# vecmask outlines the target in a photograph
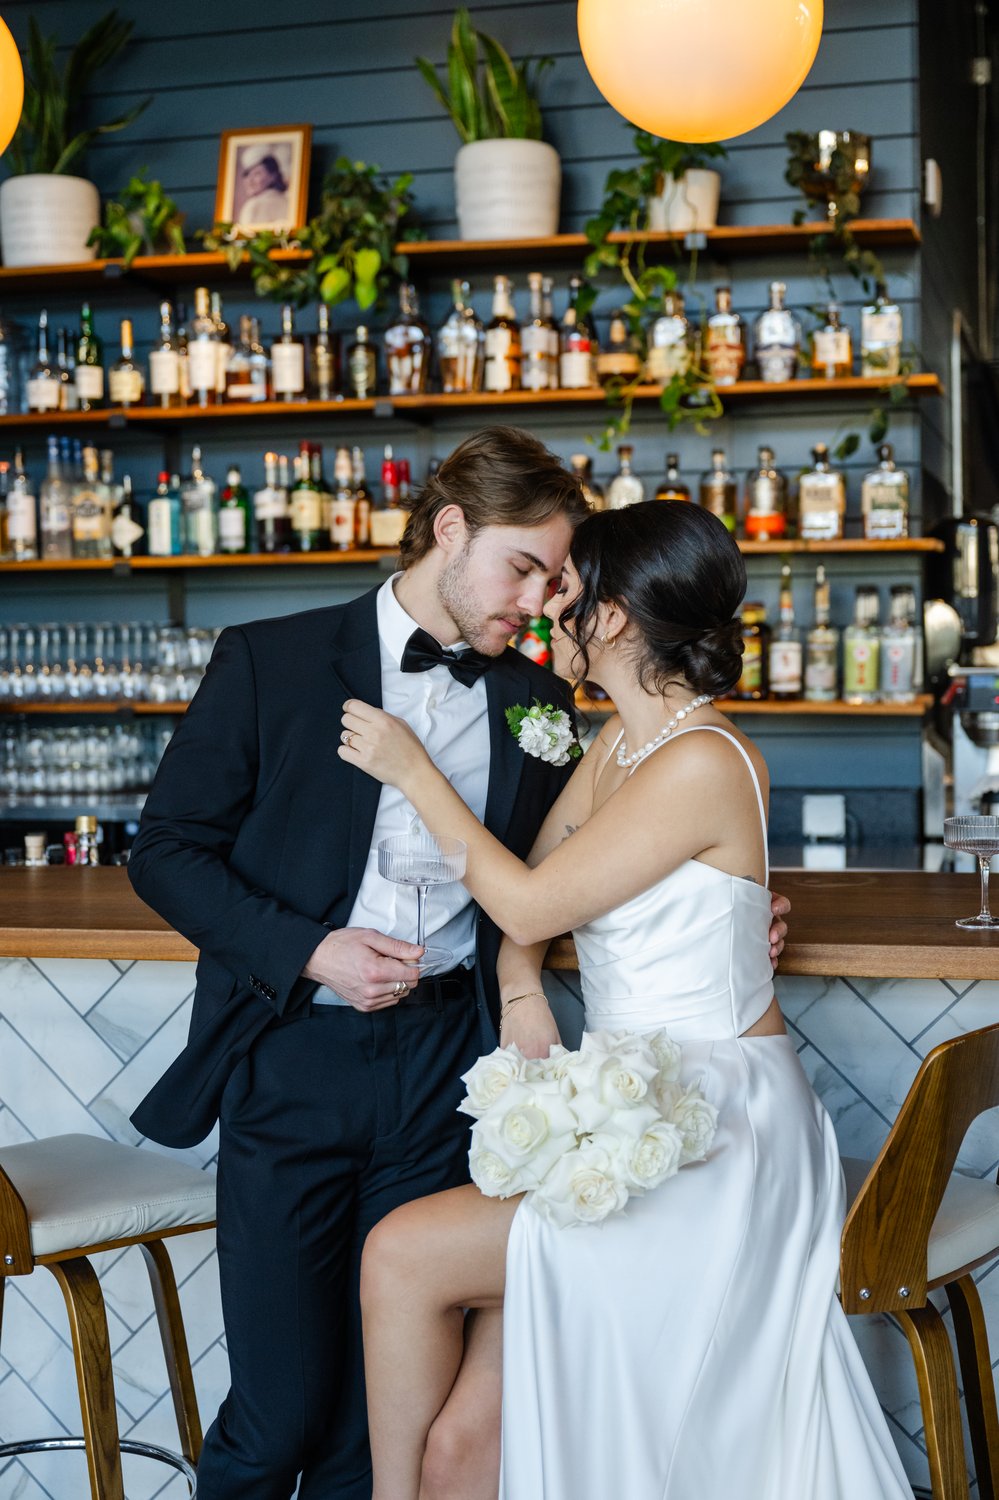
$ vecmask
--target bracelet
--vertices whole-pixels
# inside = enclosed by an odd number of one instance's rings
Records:
[[[520,994],[501,1004],[501,1018],[505,1016],[514,1006],[524,999],[529,998],[538,997],[548,1000],[543,991],[533,991]]]

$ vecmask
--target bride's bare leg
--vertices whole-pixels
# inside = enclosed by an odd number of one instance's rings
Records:
[[[501,1306],[505,1280],[505,1258],[509,1227],[519,1200],[500,1201],[483,1197],[475,1187],[463,1187],[408,1204],[386,1217],[367,1238],[362,1266],[361,1289],[370,1432],[374,1472],[373,1500],[418,1500],[428,1432],[454,1385],[462,1359],[464,1308]]]
[[[419,1500],[496,1500],[499,1482],[502,1379],[502,1308],[478,1308],[467,1314],[464,1327],[464,1351],[458,1376],[442,1409],[428,1431]]]

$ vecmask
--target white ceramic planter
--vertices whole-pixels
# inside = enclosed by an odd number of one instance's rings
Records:
[[[0,253],[4,265],[11,267],[54,264],[61,265],[93,260],[95,252],[85,241],[100,218],[100,199],[97,187],[86,179],[58,174],[25,174],[7,178],[0,186]]]
[[[691,168],[677,180],[666,174],[662,194],[648,199],[649,229],[657,231],[685,232],[710,229],[716,227],[720,193],[721,175],[713,170]]]
[[[552,236],[558,231],[561,178],[561,163],[557,152],[546,142],[521,139],[496,139],[469,143],[460,148],[455,159],[455,195],[460,238],[466,240],[508,240]]]

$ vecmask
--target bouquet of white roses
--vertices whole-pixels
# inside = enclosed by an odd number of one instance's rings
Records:
[[[458,1108],[474,1118],[470,1159],[471,1178],[485,1195],[504,1198],[527,1191],[539,1212],[558,1227],[596,1223],[624,1208],[628,1200],[662,1184],[685,1164],[703,1159],[713,1139],[718,1113],[695,1084],[680,1085],[681,1051],[664,1030],[647,1035],[599,1031],[584,1034],[578,1052],[552,1046],[548,1060],[526,1059],[514,1044],[479,1059],[464,1076],[468,1094]]]

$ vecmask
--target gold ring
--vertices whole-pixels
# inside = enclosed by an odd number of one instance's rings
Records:
[[[402,981],[396,981],[394,988],[394,994],[401,996],[406,991],[407,985]]]
[[[341,743],[348,748],[353,749],[353,746],[351,732],[345,729],[341,733]]]

